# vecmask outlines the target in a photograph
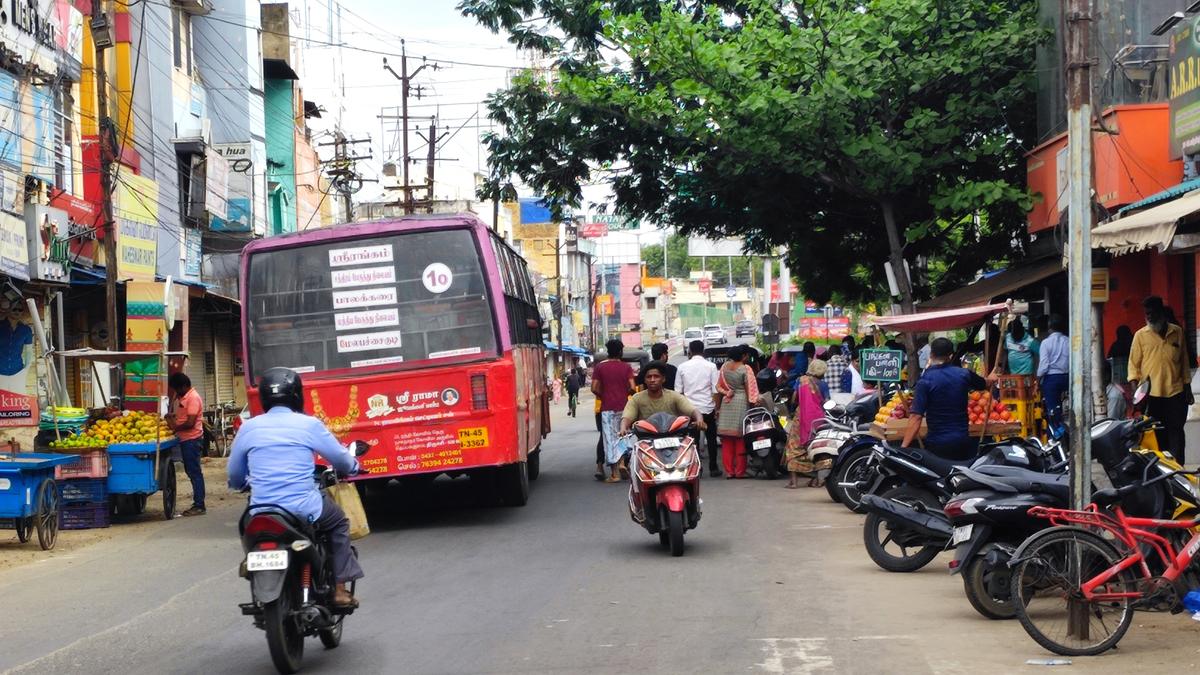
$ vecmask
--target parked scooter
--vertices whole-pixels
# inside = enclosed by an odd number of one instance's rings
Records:
[[[780,413],[786,412],[787,390],[781,389],[771,393],[771,399],[763,404],[747,410],[742,425],[742,436],[746,452],[748,473],[755,475],[762,475],[771,480],[777,479],[787,438],[786,424],[788,419]]]
[[[239,531],[246,556],[240,572],[250,583],[253,601],[239,605],[243,615],[253,616],[255,627],[265,630],[272,661],[280,673],[295,673],[301,668],[305,637],[317,635],[326,648],[333,649],[340,644],[345,616],[353,613],[353,607],[335,607],[333,600],[336,586],[326,537],[318,535],[310,523],[275,505],[256,505],[252,513],[249,506],[239,521]],[[336,484],[339,478],[332,468],[318,465],[313,476],[322,491]],[[366,442],[356,441],[352,449],[357,457],[368,451]]]
[[[635,439],[630,460],[631,484],[628,497],[631,518],[652,534],[658,533],[661,545],[669,548],[672,556],[681,556],[684,551],[684,532],[697,526],[701,516],[702,504],[699,494],[701,463],[693,439],[689,433],[690,421],[687,417],[677,417],[661,411],[633,425]]]

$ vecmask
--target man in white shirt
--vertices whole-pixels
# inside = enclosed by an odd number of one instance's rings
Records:
[[[700,412],[707,427],[704,432],[705,442],[701,455],[707,454],[710,476],[719,477],[722,473],[717,463],[717,443],[715,407],[716,386],[718,378],[718,368],[703,356],[705,344],[700,340],[694,340],[689,345],[690,359],[677,367],[675,390],[685,396]],[[692,432],[695,444],[700,447],[700,430],[693,428]]]

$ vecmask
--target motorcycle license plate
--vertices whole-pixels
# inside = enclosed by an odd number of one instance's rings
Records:
[[[274,550],[270,551],[255,551],[247,553],[246,568],[248,572],[282,570],[287,569],[288,557],[288,552],[285,550]]]
[[[680,444],[680,440],[677,438],[658,438],[654,440],[654,448],[658,449],[677,448]]]
[[[772,443],[772,439],[767,438],[757,440],[752,443],[752,449],[757,450],[770,447]]]
[[[952,536],[952,545],[956,546],[969,540],[971,537],[974,525],[958,526],[954,528]]]

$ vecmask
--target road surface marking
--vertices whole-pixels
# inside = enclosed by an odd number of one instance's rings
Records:
[[[763,662],[755,664],[761,670],[772,673],[794,673],[802,675],[809,675],[834,669],[834,659],[829,653],[829,643],[833,641],[847,641],[851,642],[870,641],[913,640],[916,636],[908,635],[860,635],[830,638],[822,637],[788,638],[765,638],[753,640],[763,643],[763,650],[768,655]]]

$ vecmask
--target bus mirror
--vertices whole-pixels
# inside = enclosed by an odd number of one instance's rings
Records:
[[[355,457],[360,457],[364,455],[369,451],[370,447],[365,441],[358,440],[353,442],[353,449]]]

